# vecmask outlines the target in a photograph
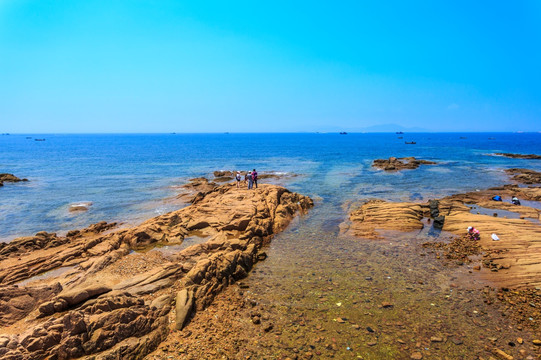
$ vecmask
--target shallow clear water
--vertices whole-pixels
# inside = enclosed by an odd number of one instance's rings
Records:
[[[62,231],[82,227],[102,220],[136,222],[177,208],[178,204],[164,200],[175,196],[175,186],[193,177],[211,175],[214,170],[229,169],[288,172],[305,175],[288,180],[287,188],[312,196],[319,196],[326,202],[340,204],[354,199],[381,198],[399,200],[425,200],[432,197],[505,183],[507,179],[501,168],[520,167],[541,170],[541,161],[485,156],[494,152],[541,153],[541,134],[484,133],[480,134],[442,134],[420,133],[404,134],[402,140],[395,134],[315,134],[158,134],[136,135],[56,135],[31,134],[0,136],[0,171],[30,179],[29,183],[7,184],[0,190],[0,239],[7,241],[17,236],[30,235],[38,231]],[[374,158],[403,157],[408,156],[437,161],[437,165],[391,174],[373,170],[370,165]],[[87,212],[68,212],[69,204],[87,201],[94,203]],[[406,145],[403,141],[416,141],[417,145]],[[32,138],[45,138],[47,141],[36,141]]]

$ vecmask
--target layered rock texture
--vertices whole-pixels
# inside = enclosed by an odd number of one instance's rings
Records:
[[[388,159],[378,159],[374,160],[372,166],[386,171],[397,171],[407,169],[414,169],[418,168],[421,164],[430,165],[435,165],[435,162],[425,160],[417,159],[414,157],[409,157],[401,158],[391,157]]]
[[[83,230],[71,231],[64,236],[42,232],[30,237],[21,238],[0,246],[0,359],[68,359],[82,357],[99,359],[142,358],[164,340],[170,331],[179,330],[190,320],[194,312],[206,308],[218,293],[230,284],[246,276],[256,262],[265,258],[260,248],[275,234],[285,228],[296,215],[304,212],[313,205],[309,198],[272,185],[262,185],[256,190],[237,189],[232,185],[217,186],[199,178],[189,186],[193,193],[192,204],[182,209],[149,220],[134,228],[117,229],[114,224],[100,223]]]
[[[381,238],[380,230],[414,231],[424,228],[423,218],[440,219],[444,230],[460,236],[466,235],[468,226],[476,227],[481,233],[480,245],[486,256],[482,261],[484,266],[490,269],[485,275],[502,286],[515,287],[530,287],[541,286],[541,239],[540,210],[532,207],[515,205],[510,202],[512,196],[517,196],[520,200],[541,201],[541,188],[537,187],[526,188],[515,185],[506,186],[450,196],[435,202],[421,203],[401,203],[376,200],[368,202],[350,213],[350,224],[343,227],[346,232],[356,236],[372,239]],[[495,201],[491,200],[494,195],[500,195],[505,201]],[[490,235],[496,234],[499,240],[495,242]],[[482,215],[480,210],[484,210]]]
[[[6,173],[1,173],[0,176],[0,186],[4,186],[4,182],[13,182],[11,183],[20,182],[25,182],[29,180],[27,179],[21,179],[12,174]]]

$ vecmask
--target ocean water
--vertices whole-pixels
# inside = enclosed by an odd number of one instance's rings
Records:
[[[395,200],[419,200],[509,183],[508,178],[502,169],[513,167],[527,168],[541,171],[541,161],[488,156],[494,152],[529,153],[541,154],[541,133],[445,133],[367,134],[303,133],[299,134],[203,134],[63,135],[21,134],[0,136],[0,173],[11,173],[31,181],[6,185],[0,188],[0,241],[9,241],[15,237],[31,235],[39,231],[61,232],[82,227],[102,220],[135,223],[178,208],[180,204],[170,201],[177,193],[176,187],[194,177],[205,176],[211,178],[214,170],[249,170],[255,168],[260,172],[276,172],[300,175],[284,179],[283,184],[290,189],[316,198],[318,206],[328,207],[328,211],[319,211],[334,227],[345,215],[344,204],[376,198]],[[396,173],[387,173],[370,168],[373,159],[405,156],[436,161],[437,165]],[[88,201],[93,203],[87,212],[69,213],[69,204]],[[415,141],[416,145],[406,145],[405,141]],[[33,141],[44,137],[46,141]]]

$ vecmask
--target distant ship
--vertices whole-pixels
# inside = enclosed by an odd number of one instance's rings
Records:
[[[413,141],[411,142],[407,142],[406,140],[405,144],[415,144],[417,143]]]
[[[404,134],[401,130],[400,132],[396,132],[396,134]]]
[[[349,133],[345,132],[340,132],[340,135],[346,135]]]
[[[33,139],[36,141],[44,141],[47,139]]]

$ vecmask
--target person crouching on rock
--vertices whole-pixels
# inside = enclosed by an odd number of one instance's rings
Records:
[[[515,205],[521,205],[520,201],[519,200],[516,196],[513,196],[511,202]]]
[[[480,240],[480,233],[478,230],[471,226],[469,226],[467,230],[468,230],[468,234],[470,238],[470,239],[475,240]]]
[[[237,189],[241,188],[240,187],[241,178],[241,174],[240,171],[237,171],[235,178],[236,180]]]
[[[252,189],[253,185],[253,180],[252,173],[249,171],[247,171],[246,175],[248,182],[248,189]]]
[[[257,182],[258,178],[258,174],[256,170],[257,169],[253,169],[252,175],[252,179],[256,189],[258,186]]]

